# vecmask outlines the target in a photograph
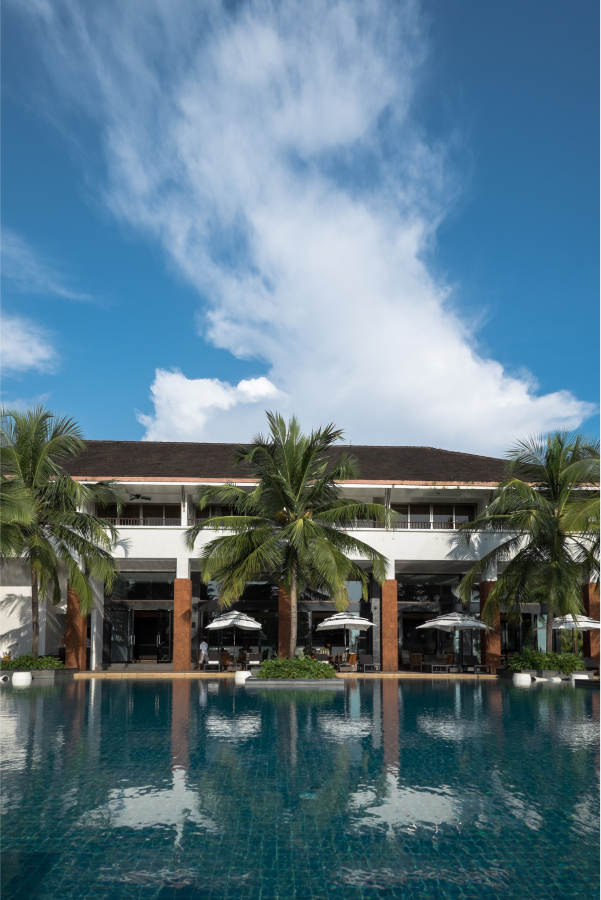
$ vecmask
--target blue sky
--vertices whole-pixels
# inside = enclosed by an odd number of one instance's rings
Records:
[[[594,4],[530,3],[483,4],[477,0],[355,3],[205,4],[202,16],[193,2],[104,4],[11,2],[5,6],[3,37],[3,401],[23,405],[40,400],[78,420],[90,438],[181,440],[245,440],[261,427],[265,407],[297,413],[308,427],[334,419],[356,443],[426,444],[472,452],[501,453],[518,435],[563,426],[597,429],[598,341],[598,12]]]

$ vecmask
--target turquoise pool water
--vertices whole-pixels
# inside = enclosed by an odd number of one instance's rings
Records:
[[[496,683],[367,681],[347,684],[344,692],[249,691],[225,681],[127,682],[95,680],[51,688],[1,690],[3,790],[3,900],[105,898],[125,900],[222,900],[422,898],[557,900],[599,897],[599,693],[562,686],[524,690]]]

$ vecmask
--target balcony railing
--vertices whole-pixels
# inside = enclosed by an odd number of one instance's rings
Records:
[[[449,521],[445,522],[404,522],[394,522],[391,526],[392,530],[456,530],[462,523]],[[379,529],[383,530],[384,526],[380,522],[372,520],[357,520],[345,527],[350,530],[365,529]]]
[[[391,526],[392,530],[455,530],[463,523],[443,522],[395,522]],[[380,522],[372,520],[356,520],[345,525],[345,530],[374,529],[384,530],[384,526]],[[207,522],[207,518],[194,518],[188,517],[188,526]],[[227,530],[225,527],[219,530]]]
[[[118,527],[142,527],[181,526],[181,518],[167,518],[159,517],[137,518],[125,518],[121,517],[117,518],[106,517],[107,522]]]

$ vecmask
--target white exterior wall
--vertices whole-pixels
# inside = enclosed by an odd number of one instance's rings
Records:
[[[474,562],[491,549],[498,538],[489,536],[473,539],[468,547],[454,530],[407,529],[391,531],[375,528],[352,530],[353,535],[389,559],[388,578],[394,578],[395,570],[424,574],[428,572],[448,574],[467,570]],[[128,560],[175,560],[176,578],[190,578],[191,561],[196,561],[201,546],[214,538],[216,533],[208,531],[200,535],[192,552],[186,549],[184,539],[188,514],[193,515],[193,495],[200,484],[158,484],[154,482],[137,482],[129,484],[122,483],[123,498],[127,499],[130,490],[151,495],[158,501],[173,502],[176,494],[182,497],[182,526],[151,526],[121,527],[114,555],[126,572]],[[0,651],[10,650],[13,655],[31,650],[31,592],[29,571],[17,564],[9,562],[0,572]],[[368,503],[385,495],[394,503],[474,503],[479,513],[485,508],[491,490],[491,486],[398,485],[360,484],[345,486],[342,494]],[[56,609],[48,601],[40,605],[40,653],[57,653],[65,629],[66,583],[62,586],[64,603]],[[91,668],[100,665],[102,657],[102,627],[104,600],[102,585],[94,584],[94,607],[91,618]]]
[[[9,652],[14,656],[30,652],[32,639],[31,620],[31,579],[30,570],[17,561],[9,561],[0,570],[0,653]],[[40,655],[58,653],[62,636],[65,632],[66,608],[66,576],[60,580],[63,602],[55,608],[48,598],[39,604],[39,620],[40,630],[39,649]]]

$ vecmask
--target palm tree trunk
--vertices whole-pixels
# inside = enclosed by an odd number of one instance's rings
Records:
[[[39,603],[38,582],[37,573],[32,566],[31,571],[32,609],[32,655],[34,659],[38,659],[39,647]]]
[[[289,654],[290,658],[294,658],[296,653],[297,635],[297,617],[298,585],[298,561],[295,554],[292,560],[291,569],[290,592],[290,645]]]

